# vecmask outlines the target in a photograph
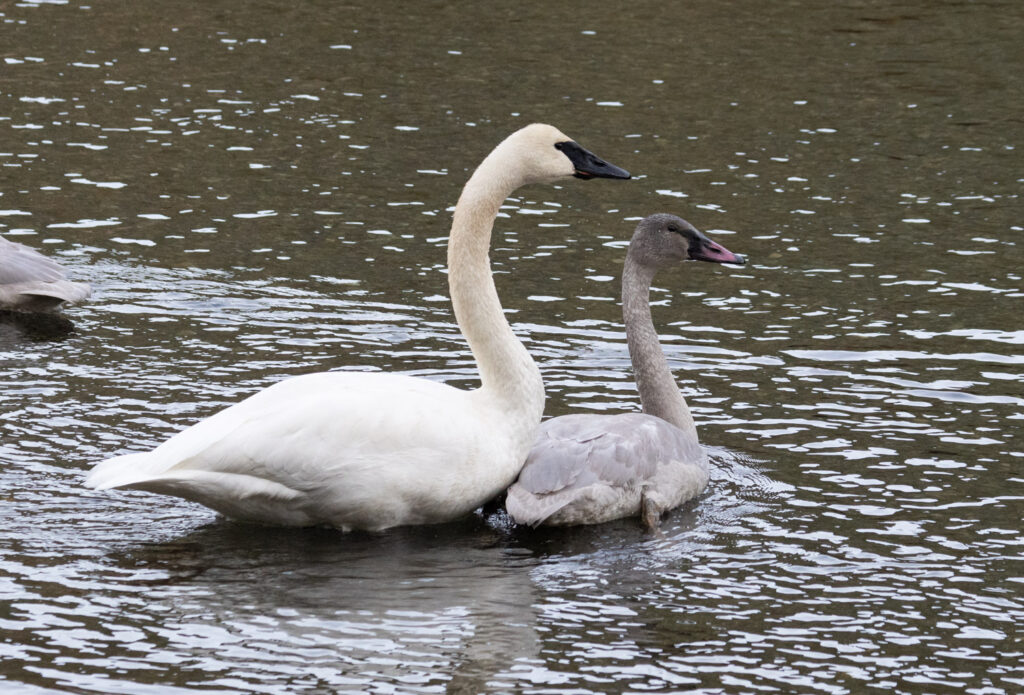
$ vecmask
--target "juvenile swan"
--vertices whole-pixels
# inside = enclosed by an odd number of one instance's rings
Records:
[[[48,312],[57,310],[65,302],[74,303],[87,298],[91,291],[88,284],[67,281],[64,267],[29,247],[0,237],[0,310],[11,310],[23,312]]]
[[[505,508],[517,523],[559,525],[594,524],[639,514],[647,528],[657,528],[662,514],[702,492],[708,481],[707,455],[699,444],[694,421],[670,371],[652,322],[649,303],[650,284],[657,270],[687,259],[743,265],[745,259],[709,239],[687,222],[673,215],[657,214],[643,219],[636,229],[627,252],[622,281],[622,303],[628,346],[644,414],[597,415],[593,414],[566,415],[545,421],[516,483],[509,488]]]
[[[284,380],[184,430],[150,452],[124,455],[97,464],[85,484],[96,489],[133,488],[195,500],[229,517],[269,524],[296,526],[326,524],[342,529],[379,530],[394,526],[443,522],[467,514],[505,489],[514,480],[534,440],[545,400],[539,370],[505,319],[490,270],[488,252],[493,222],[504,199],[519,186],[569,177],[627,179],[629,173],[599,159],[550,125],[532,124],[510,135],[485,158],[465,185],[454,212],[448,250],[449,286],[456,318],[478,364],[482,383],[478,390],[464,391],[437,382],[395,374],[338,372],[315,373]]]

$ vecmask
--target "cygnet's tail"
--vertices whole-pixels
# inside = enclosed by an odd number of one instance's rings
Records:
[[[547,495],[539,495],[529,492],[521,483],[517,482],[508,489],[505,504],[507,512],[517,524],[537,527],[570,502],[574,497],[576,490],[562,491]]]

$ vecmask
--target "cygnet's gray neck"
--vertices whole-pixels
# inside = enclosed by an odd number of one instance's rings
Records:
[[[693,418],[670,370],[652,321],[650,307],[650,286],[656,271],[654,267],[639,262],[628,252],[623,273],[622,289],[623,316],[626,329],[628,346],[643,412],[660,418],[674,425],[693,437],[696,442],[697,434]]]

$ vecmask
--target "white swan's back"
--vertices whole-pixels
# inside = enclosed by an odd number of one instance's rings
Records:
[[[455,210],[449,244],[449,284],[456,317],[481,370],[481,388],[471,392],[427,380],[392,374],[340,372],[311,374],[282,381],[176,435],[152,451],[113,458],[96,465],[85,484],[98,489],[131,488],[195,500],[232,518],[279,525],[331,525],[341,529],[382,529],[399,525],[444,522],[464,515],[500,493],[514,480],[531,446],[543,411],[544,393],[538,368],[510,328],[498,299],[487,258],[492,224],[502,202],[517,186],[571,176],[628,178],[629,174],[598,159],[552,127],[536,123],[512,134],[489,154],[467,182]]]

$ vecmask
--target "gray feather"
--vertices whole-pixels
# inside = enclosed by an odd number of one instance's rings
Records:
[[[665,491],[667,497],[674,498],[681,483],[689,492],[687,499],[701,491],[707,482],[706,454],[694,438],[657,417],[641,414],[597,415],[580,414],[549,419],[542,424],[538,438],[516,483],[509,490],[505,508],[516,522],[531,525],[543,523],[593,523],[640,513],[640,499],[645,489],[673,488]]]
[[[68,281],[64,269],[57,263],[31,248],[0,237],[0,309],[9,309],[25,311],[47,311],[55,309],[64,302],[74,303],[87,298],[92,292],[87,284]]]

